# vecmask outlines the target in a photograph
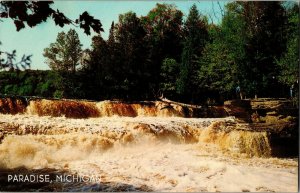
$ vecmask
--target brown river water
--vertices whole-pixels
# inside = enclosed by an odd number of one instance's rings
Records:
[[[234,117],[212,118],[187,118],[186,114],[193,115],[192,109],[185,110],[178,106],[171,108],[164,108],[163,104],[157,102],[153,105],[134,104],[134,105],[103,102],[61,103],[43,100],[41,101],[31,101],[27,107],[7,105],[8,112],[15,108],[15,114],[0,114],[0,191],[160,191],[167,192],[171,191],[192,192],[243,192],[296,192],[298,188],[298,158],[281,158],[271,157],[271,148],[267,133],[248,130],[245,125],[237,123]],[[21,182],[19,176],[33,175],[38,176],[49,175],[51,182]],[[14,182],[8,181],[9,175],[17,178]],[[68,106],[78,106],[72,110]]]

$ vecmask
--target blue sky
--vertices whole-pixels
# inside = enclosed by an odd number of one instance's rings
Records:
[[[57,1],[51,6],[58,9],[68,17],[74,20],[83,12],[86,11],[91,15],[100,20],[103,26],[104,32],[101,34],[104,39],[107,39],[110,26],[113,21],[117,22],[119,14],[125,13],[129,11],[133,11],[139,16],[146,15],[151,9],[155,7],[156,3],[166,3],[175,4],[177,8],[183,12],[185,16],[187,15],[191,6],[195,3],[197,6],[201,14],[206,15],[210,14],[216,24],[221,17],[221,15],[219,7],[216,1],[148,1],[133,1]],[[50,43],[55,42],[57,34],[62,31],[67,32],[70,28],[74,28],[71,24],[62,28],[54,24],[53,20],[49,19],[45,22],[33,28],[27,27],[18,32],[17,32],[12,20],[7,19],[0,23],[0,40],[2,43],[0,49],[7,51],[17,50],[17,54],[20,58],[24,54],[28,55],[32,54],[32,64],[31,69],[49,69],[43,56],[43,52],[44,48],[48,47]],[[79,28],[75,28],[79,35],[80,40],[83,45],[83,49],[90,47],[92,37],[94,33],[89,36],[83,33],[83,30]],[[222,1],[220,3],[222,7],[226,2]]]

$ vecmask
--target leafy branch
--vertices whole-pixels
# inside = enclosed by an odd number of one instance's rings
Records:
[[[51,9],[51,4],[53,4],[53,1],[35,1],[37,2],[29,1],[1,1],[0,3],[0,21],[4,21],[1,18],[9,18],[13,20],[17,31],[19,31],[24,28],[26,23],[29,27],[33,27],[41,23],[46,21],[49,17],[53,19],[56,25],[63,27],[70,24],[82,28],[87,35],[90,35],[90,29],[99,34],[103,29],[100,20],[96,19],[92,16],[89,15],[87,11],[83,12],[77,20],[72,20],[64,15],[63,13],[58,10]]]

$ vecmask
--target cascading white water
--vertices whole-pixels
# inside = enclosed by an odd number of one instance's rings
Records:
[[[233,117],[221,118],[184,118],[185,110],[181,107],[176,105],[166,108],[164,103],[158,102],[151,104],[125,104],[105,101],[97,103],[92,102],[58,101],[40,100],[30,102],[25,113],[14,115],[0,115],[0,171],[15,173],[21,172],[34,173],[47,173],[58,174],[66,172],[83,176],[90,175],[101,175],[101,182],[93,183],[73,183],[69,184],[57,183],[44,185],[44,191],[49,191],[55,189],[61,191],[116,191],[120,190],[127,191],[139,190],[144,191],[242,191],[297,191],[297,160],[287,159],[270,158],[271,150],[269,138],[267,132],[250,131],[240,127]],[[37,190],[30,186],[25,189],[20,186],[18,190]],[[27,169],[20,170],[20,166]],[[280,175],[280,182],[276,179]]]

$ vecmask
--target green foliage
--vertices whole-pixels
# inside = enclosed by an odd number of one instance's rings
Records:
[[[175,59],[170,58],[165,58],[161,67],[161,73],[162,81],[160,84],[160,88],[162,92],[165,97],[175,98],[176,94],[176,89],[177,83],[176,85],[177,76],[179,72],[179,65],[176,61]]]
[[[191,98],[191,101],[194,101],[199,93],[200,89],[199,88],[199,84],[197,76],[197,71],[200,67],[197,61],[202,55],[203,50],[207,42],[208,38],[208,26],[206,17],[202,16],[197,9],[195,3],[191,8],[187,19],[184,24],[184,32],[183,47],[181,63],[180,68],[180,73],[177,82],[177,92],[187,98]]]
[[[279,80],[282,83],[288,86],[290,86],[296,83],[299,79],[299,5],[295,4],[293,7],[288,10],[288,27],[287,32],[288,30],[287,37],[287,48],[285,52],[282,56],[277,62],[278,65],[280,69]]]
[[[48,90],[50,89],[50,85],[48,80],[47,82],[43,83],[43,82],[38,83],[36,90],[36,92],[42,94],[40,95],[47,96],[48,94]]]
[[[56,98],[60,99],[63,98],[64,94],[64,91],[60,90],[57,90],[53,93],[53,97]]]
[[[17,95],[40,96],[44,97],[69,98],[83,98],[88,97],[85,95],[86,91],[83,83],[86,80],[82,78],[86,75],[79,73],[77,74],[52,71],[21,71],[17,73],[13,72],[0,72],[0,82],[2,83],[0,86],[0,93],[5,94]]]
[[[241,16],[245,23],[245,28],[247,40],[245,46],[246,56],[244,60],[245,62],[243,66],[240,66],[244,74],[243,81],[244,79],[244,86],[251,85],[253,89],[252,90],[248,89],[249,94],[253,95],[257,94],[261,97],[266,96],[279,95],[273,91],[278,90],[281,86],[278,81],[278,77],[279,71],[276,64],[276,59],[280,58],[281,55],[285,49],[286,45],[286,26],[287,18],[282,2],[238,2],[241,9]]]
[[[281,2],[233,2],[226,5],[225,13],[220,26],[212,27],[210,31],[211,42],[206,47],[204,55],[199,61],[201,65],[199,76],[199,82],[208,89],[214,90],[226,95],[233,96],[235,87],[240,86],[243,93],[254,98],[255,93],[261,96],[278,96],[278,89],[284,89],[279,82],[279,71],[276,64],[276,60],[280,57],[286,45],[285,30],[285,25],[286,21],[285,12]]]
[[[25,96],[29,96],[33,94],[33,85],[23,85],[18,92],[18,95]]]
[[[4,93],[10,94],[15,92],[13,91],[14,89],[14,85],[6,85],[4,88]]]
[[[147,15],[141,18],[143,25],[147,35],[146,35],[145,39],[148,51],[147,62],[149,76],[148,83],[149,81],[149,86],[148,90],[152,91],[154,96],[157,97],[159,93],[160,72],[162,63],[165,58],[174,58],[178,63],[181,59],[182,45],[182,31],[183,13],[179,10],[174,5],[166,4],[160,4],[158,3]]]
[[[238,13],[239,7],[237,3],[231,3],[226,5],[226,12],[223,18],[220,26],[211,25],[209,30],[210,42],[206,45],[204,50],[203,57],[199,59],[200,66],[201,66],[198,73],[200,86],[203,90],[210,91],[217,91],[221,94],[229,93],[233,91],[238,85],[242,86],[243,77],[244,73],[240,67],[245,63],[245,46],[246,38],[244,29],[245,23],[241,17]]]
[[[252,97],[257,94],[261,97],[279,97],[286,96],[291,85],[297,88],[298,79],[299,49],[299,5],[289,6],[281,2],[232,2],[226,4],[221,23],[217,25],[208,23],[207,18],[198,11],[196,5],[192,6],[189,13],[183,23],[183,13],[173,5],[167,4],[158,4],[145,16],[138,17],[135,13],[131,12],[120,14],[117,23],[112,22],[108,40],[104,40],[101,35],[93,36],[91,48],[82,52],[80,42],[76,30],[71,30],[67,33],[62,32],[58,34],[57,40],[44,50],[44,55],[52,71],[20,71],[0,72],[0,93],[23,95],[32,95],[61,98],[84,98],[97,100],[110,99],[143,100],[153,100],[162,95],[168,98],[190,103],[198,103],[208,101],[219,101],[236,97],[235,89],[238,85],[245,95]],[[81,62],[82,67],[78,68]]]
[[[52,70],[61,71],[71,71],[74,73],[76,70],[76,68],[79,64],[81,57],[82,52],[80,40],[78,35],[74,29],[70,29],[67,33],[67,34],[63,32],[58,33],[57,38],[55,43],[51,43],[49,47],[44,49],[44,57],[46,57],[46,62]]]
[[[90,78],[86,81],[88,90],[87,89],[87,94],[97,98],[102,95],[106,93],[101,91],[106,90],[105,87],[110,85],[109,83],[110,81],[114,82],[113,75],[114,65],[116,64],[112,63],[108,64],[109,56],[110,58],[110,53],[107,44],[104,39],[100,36],[94,36],[92,39],[92,48],[90,52],[90,57],[89,55],[90,60],[87,61],[87,69],[86,67],[85,72]]]
[[[121,93],[125,93],[133,98],[139,98],[142,92],[147,92],[146,88],[147,88],[148,81],[146,81],[149,77],[145,74],[149,69],[146,62],[147,52],[146,46],[144,40],[146,33],[142,25],[140,18],[137,17],[135,13],[131,12],[119,15],[119,21],[116,25],[115,31],[116,35],[116,46],[118,50],[119,56],[118,61],[121,61],[120,66],[121,66],[120,71],[122,72],[117,74],[117,79],[121,88],[124,88],[124,90],[120,90]]]
[[[217,42],[213,42],[206,46],[204,51],[204,55],[199,62],[201,67],[198,72],[198,80],[201,88],[206,91],[218,91],[222,94],[232,91],[236,83],[235,81],[236,76],[234,63],[232,61],[232,56],[228,52],[227,47]]]
[[[288,41],[288,45],[286,53],[283,56],[278,62],[278,64],[281,69],[279,77],[279,81],[289,86],[295,83],[299,80],[299,40],[298,36],[293,38],[292,38]]]

